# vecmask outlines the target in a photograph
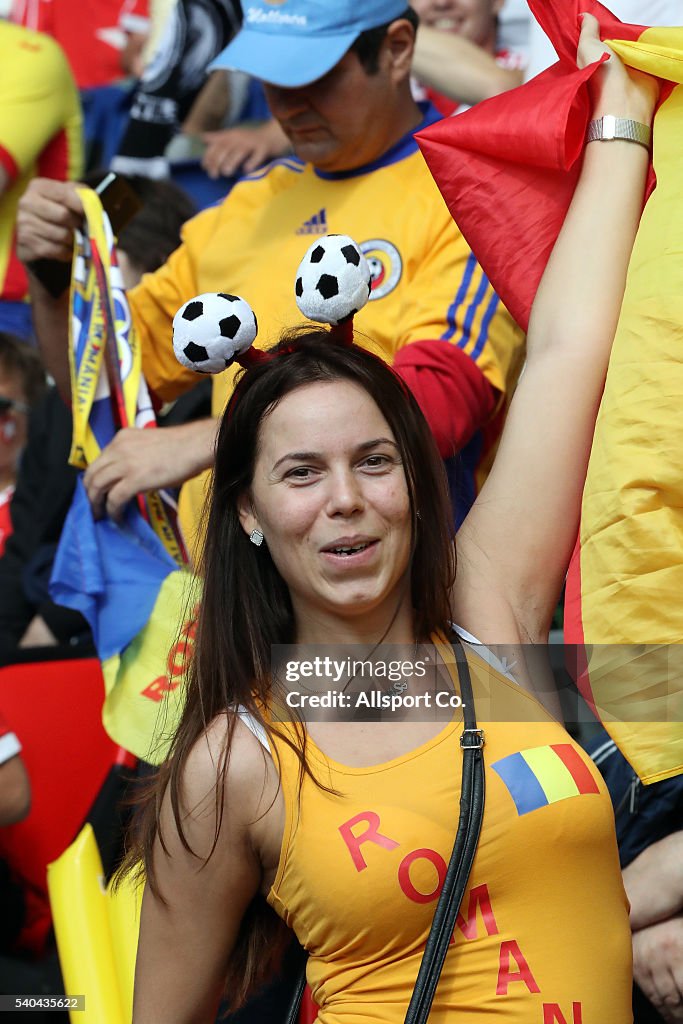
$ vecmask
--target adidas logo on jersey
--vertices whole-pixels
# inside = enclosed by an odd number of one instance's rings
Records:
[[[312,217],[304,222],[296,232],[297,235],[324,235],[328,232],[327,223],[326,210],[323,208]]]

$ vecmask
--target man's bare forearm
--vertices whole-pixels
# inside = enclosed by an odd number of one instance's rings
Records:
[[[67,271],[72,258],[74,230],[82,224],[83,208],[76,183],[34,177],[19,202],[17,213],[17,254],[27,268],[35,328],[41,352],[46,368],[55,380],[61,395],[68,400],[70,391],[67,344],[68,336],[68,289],[56,300],[31,270],[39,261],[54,261],[58,268],[61,264]]]
[[[683,910],[683,831],[678,831],[653,844],[640,854],[623,872],[623,880],[631,907],[631,927],[635,931],[666,919]]]
[[[426,26],[421,26],[418,32],[412,69],[419,79],[455,101],[472,105],[515,87],[523,81],[522,71],[502,67],[497,64],[494,56],[463,37]]]

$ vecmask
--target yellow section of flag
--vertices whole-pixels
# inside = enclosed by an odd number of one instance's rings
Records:
[[[144,396],[145,422],[152,420],[151,407],[141,376],[141,352],[125,300],[120,270],[112,260],[114,240],[110,225],[97,194],[89,188],[79,187],[78,191],[85,213],[85,228],[76,232],[73,258],[70,300],[70,357],[73,422],[73,437],[70,463],[84,469],[96,458],[109,439],[107,432],[97,433],[91,421],[92,406],[99,401],[112,401],[105,371],[105,348],[112,348],[120,377],[127,425],[139,425],[138,406],[142,386]]]
[[[147,624],[122,653],[103,662],[106,697],[103,710],[103,724],[110,737],[117,743],[143,760],[157,764],[164,759],[181,715],[184,701],[184,673],[193,642],[192,622],[200,591],[199,580],[188,571],[176,571],[168,574],[161,587],[154,608]]]
[[[590,684],[606,728],[645,783],[683,772],[683,548],[683,480],[680,439],[683,432],[683,204],[680,184],[683,155],[683,86],[677,85],[660,107],[655,121],[653,161],[658,185],[645,207],[628,272],[627,285],[596,428],[582,504],[580,567],[584,640],[590,646]],[[683,28],[645,31],[637,43],[609,42],[630,65],[677,82],[683,81],[683,32]]]

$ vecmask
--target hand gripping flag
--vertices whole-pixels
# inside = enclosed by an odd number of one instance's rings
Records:
[[[683,159],[683,28],[649,28],[622,24],[596,0],[529,0],[531,9],[559,52],[559,62],[525,85],[423,131],[418,140],[450,210],[500,296],[522,326],[527,326],[531,303],[575,188],[590,110],[587,85],[598,64],[577,71],[575,61],[582,11],[597,16],[602,37],[626,64],[662,79],[662,90],[654,127],[654,156],[647,201],[631,259],[623,304],[598,419],[582,504],[580,536],[569,577],[565,618],[565,640],[584,644],[579,686],[643,781],[652,782],[683,771],[683,477],[678,439],[683,432],[683,215],[679,172]]]
[[[121,427],[156,428],[156,421],[148,390],[141,372],[141,351],[130,313],[116,254],[115,241],[109,221],[95,192],[85,188],[78,189],[85,213],[85,230],[76,232],[70,301],[70,341],[69,350],[73,420],[73,438],[69,462],[83,470],[94,461]],[[140,496],[138,503],[144,518],[148,519],[169,553],[180,566],[188,560],[176,523],[174,503],[166,493],[149,492]]]
[[[104,727],[115,741],[141,758],[149,756],[157,721],[161,692],[172,693],[179,681],[177,669],[168,676],[169,652],[177,639],[195,577],[181,567],[187,561],[170,499],[161,493],[147,493],[129,505],[120,524],[106,518],[96,522],[80,479],[57,549],[50,590],[55,601],[81,611],[90,624],[103,669],[107,694],[103,714]],[[70,303],[70,356],[74,427],[70,462],[85,469],[123,426],[157,429],[148,390],[141,374],[141,355],[116,258],[115,240],[97,195],[89,189],[79,189],[85,212],[84,229],[76,233]],[[155,699],[140,696],[151,684]]]

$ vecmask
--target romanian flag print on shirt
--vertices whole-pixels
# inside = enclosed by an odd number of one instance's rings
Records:
[[[553,744],[528,749],[512,754],[496,762],[492,766],[507,788],[520,816],[555,802],[584,794],[598,794],[599,789],[589,770],[572,744]]]
[[[643,782],[652,783],[683,772],[683,485],[680,438],[683,433],[683,200],[680,183],[683,158],[683,27],[657,28],[623,24],[596,0],[529,0],[530,8],[558,52],[560,61],[524,85],[422,131],[417,139],[450,210],[498,294],[521,326],[526,326],[535,292],[567,211],[578,179],[591,110],[588,85],[599,64],[577,70],[575,60],[582,12],[592,13],[600,23],[601,37],[629,67],[649,73],[661,81],[660,99],[654,120],[652,166],[643,213],[628,270],[625,293],[596,426],[581,507],[580,534],[567,581],[564,628],[566,644],[577,644],[575,672],[580,690]]]

